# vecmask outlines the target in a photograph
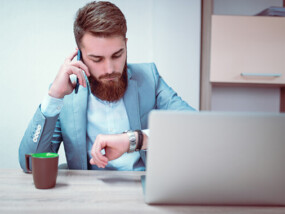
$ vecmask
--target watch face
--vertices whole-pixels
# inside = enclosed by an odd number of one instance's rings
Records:
[[[134,152],[136,147],[136,139],[135,135],[133,131],[128,131],[127,134],[129,138],[130,146],[130,147],[128,152]]]

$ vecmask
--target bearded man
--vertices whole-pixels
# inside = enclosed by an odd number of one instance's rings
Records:
[[[74,24],[74,35],[78,47],[64,62],[50,87],[47,95],[37,110],[26,131],[19,148],[19,161],[22,168],[26,173],[25,154],[29,153],[52,152],[57,153],[61,144],[64,144],[68,169],[117,170],[145,170],[146,156],[148,144],[148,115],[153,109],[190,110],[195,110],[181,99],[162,79],[153,63],[127,64],[127,40],[126,36],[127,28],[125,17],[119,8],[112,3],[100,1],[89,3],[78,10]],[[72,80],[71,75],[75,75],[78,83]],[[79,60],[73,59],[78,55],[82,56]]]

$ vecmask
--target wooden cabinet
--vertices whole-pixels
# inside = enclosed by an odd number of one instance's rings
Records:
[[[223,83],[256,84],[281,85],[285,85],[285,17],[246,16],[230,16],[212,15],[211,47],[210,80],[213,84]]]

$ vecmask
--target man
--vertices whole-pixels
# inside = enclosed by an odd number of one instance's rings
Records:
[[[148,139],[147,124],[150,111],[156,109],[194,110],[175,93],[163,80],[159,75],[154,64],[127,64],[127,40],[126,35],[127,29],[125,17],[120,10],[114,4],[107,2],[92,2],[78,10],[74,25],[74,34],[78,48],[64,62],[50,88],[47,96],[37,110],[24,135],[19,150],[19,159],[22,169],[26,172],[25,161],[25,154],[29,153],[50,152],[58,152],[59,146],[63,141],[67,163],[69,169],[84,169],[145,170],[146,155]],[[76,75],[80,85],[76,94],[76,81],[71,81],[70,75]],[[82,57],[80,61],[73,60],[80,50]]]

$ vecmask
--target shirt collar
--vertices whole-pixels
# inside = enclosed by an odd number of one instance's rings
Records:
[[[122,99],[122,98],[116,101],[111,102],[109,101],[102,100],[97,97],[91,93],[88,95],[94,97],[97,101],[105,105],[108,105],[112,104],[112,106],[115,106],[119,104],[119,103]]]

